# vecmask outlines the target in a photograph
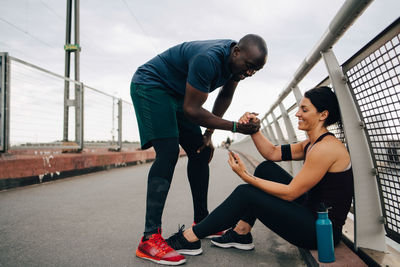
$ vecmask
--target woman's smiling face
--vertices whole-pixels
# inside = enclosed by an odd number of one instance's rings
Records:
[[[317,126],[320,121],[321,113],[318,112],[315,106],[311,103],[310,99],[303,97],[300,103],[299,109],[295,115],[298,119],[298,128],[299,130],[303,130],[305,131],[313,129]]]

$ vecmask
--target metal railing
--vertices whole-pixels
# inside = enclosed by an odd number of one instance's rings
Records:
[[[386,233],[392,239],[400,243],[400,162],[399,157],[400,151],[400,39],[400,19],[397,20],[355,55],[341,66],[346,75],[351,92],[361,119],[363,128],[366,133],[377,180]]]
[[[9,133],[9,111],[8,113],[9,107],[9,96],[7,88],[9,87],[8,83],[9,77],[9,73],[7,69],[9,65],[7,54],[0,54],[0,151],[4,151],[7,150]]]
[[[297,130],[297,120],[294,115],[302,95],[297,85],[317,63],[323,57],[329,76],[315,86],[331,85],[337,94],[342,116],[342,128],[335,126],[329,128],[349,149],[353,167],[355,189],[354,206],[354,246],[382,251],[386,251],[385,234],[398,243],[400,242],[400,81],[400,22],[399,18],[340,67],[332,49],[336,42],[366,8],[371,1],[352,1],[348,0],[337,13],[324,34],[300,66],[291,80],[261,120],[263,134],[275,144],[294,143],[305,138],[304,134]],[[238,143],[234,143],[235,149],[258,157],[254,146],[249,145],[251,139],[247,137]],[[301,167],[302,162],[281,162],[283,168],[295,175]]]
[[[137,146],[139,138],[137,126],[132,103],[121,99],[84,84],[62,76],[11,56],[6,53],[0,53],[0,152],[5,152],[15,149],[38,147],[70,149],[82,149],[89,146],[106,147],[113,150],[121,150],[123,144]],[[64,85],[66,80],[76,91],[70,100],[64,101]],[[65,104],[72,114],[68,118],[67,131],[72,140],[65,140],[64,108]]]

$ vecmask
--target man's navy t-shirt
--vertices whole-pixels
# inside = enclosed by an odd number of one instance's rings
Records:
[[[228,60],[232,44],[237,44],[232,40],[208,40],[206,41],[198,41],[186,42],[173,47],[158,55],[137,69],[132,79],[133,83],[148,85],[160,86],[174,91],[184,96],[187,82],[195,88],[203,92],[208,93],[225,84],[231,78],[232,74],[228,66]]]

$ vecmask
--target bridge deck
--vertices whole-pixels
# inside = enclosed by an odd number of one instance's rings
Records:
[[[109,170],[6,191],[0,192],[0,266],[158,266],[152,263],[136,258],[134,253],[143,230],[146,187],[146,178],[150,164],[133,166]],[[189,256],[186,265],[195,266],[305,266],[297,248],[291,245],[268,230],[258,221],[253,230],[256,250],[247,252],[231,249],[226,250],[212,247],[209,240],[203,240],[202,245],[204,252],[202,256]],[[186,157],[181,157],[177,164],[175,174],[164,212],[163,223],[164,238],[177,231],[179,224],[191,225],[193,216],[190,189],[186,177]],[[230,169],[227,163],[226,150],[217,149],[211,165],[211,174],[209,196],[210,210],[217,206],[241,181]]]

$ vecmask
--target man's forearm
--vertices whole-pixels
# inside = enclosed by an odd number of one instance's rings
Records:
[[[232,101],[233,96],[238,83],[234,81],[228,81],[223,87],[220,91],[215,101],[213,106],[212,113],[217,116],[222,118],[225,113],[229,107]]]
[[[222,118],[225,113],[231,104],[232,98],[226,97],[217,97],[217,99],[215,101],[212,111],[213,114],[217,116]]]
[[[260,123],[250,121],[249,123],[243,124],[235,122],[228,121],[221,118],[215,115],[201,107],[199,108],[188,108],[184,109],[186,116],[195,123],[202,126],[212,129],[216,129],[229,130],[234,132],[238,132],[244,134],[253,134],[257,132],[260,127]]]
[[[212,113],[207,110],[203,108],[198,108],[200,109],[193,109],[186,111],[186,115],[190,120],[199,125],[207,128],[214,129],[229,130],[230,132],[233,128],[233,124],[232,121],[225,120],[216,114],[214,114],[214,108]],[[222,112],[222,116],[223,114],[225,112]]]
[[[221,89],[215,101],[213,108],[212,113],[202,107],[203,104],[206,100],[208,94],[206,94],[197,90],[188,83],[183,108],[186,116],[195,123],[201,126],[206,127],[210,129],[219,129],[233,131],[237,130],[234,123],[230,121],[222,119],[222,117],[228,108],[231,102],[235,89],[238,83],[234,81],[228,81],[226,85]]]

